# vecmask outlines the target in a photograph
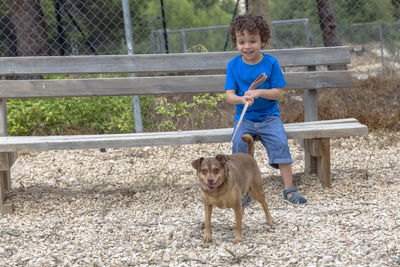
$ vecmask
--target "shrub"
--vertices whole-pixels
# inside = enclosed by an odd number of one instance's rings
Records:
[[[117,132],[124,133],[134,131],[132,104],[132,97],[84,97],[80,98],[23,99],[12,99],[7,102],[9,135],[42,135],[75,134],[79,133],[84,134],[112,133]]]

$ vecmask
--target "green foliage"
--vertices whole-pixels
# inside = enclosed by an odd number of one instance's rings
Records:
[[[86,97],[84,98],[63,98],[41,99],[13,99],[7,101],[9,135],[46,135],[84,133],[125,133],[134,131],[132,104],[132,97]]]
[[[194,107],[194,103],[189,104],[185,101],[181,102],[170,103],[166,101],[161,105],[156,106],[156,114],[160,115],[162,118],[162,120],[157,126],[158,129],[176,130],[176,126],[174,122],[175,119],[179,119],[180,117],[189,115],[189,112],[186,110]]]
[[[318,21],[317,14],[317,8],[314,0],[305,0],[301,1],[301,6],[298,1],[292,1],[294,0],[286,1],[274,0],[270,0],[270,10],[271,20],[281,20],[292,19],[307,18],[311,19],[315,18],[316,21]]]
[[[337,21],[342,39],[348,41],[356,43],[364,43],[378,40],[379,36],[379,23],[382,22],[386,25],[388,23],[392,23],[397,20],[398,8],[393,0],[336,0],[331,2],[333,3]],[[321,31],[319,24],[318,8],[315,0],[305,0],[300,2],[293,0],[286,1],[270,0],[271,20],[293,19],[308,18],[310,22],[310,27],[312,35],[314,39],[314,45],[322,45]],[[293,25],[291,26],[280,26],[275,30],[279,48],[286,47],[292,47],[298,45],[304,45],[304,41],[298,44],[298,40],[305,40],[305,29]],[[393,30],[385,32],[387,39],[399,38],[391,35],[396,35],[396,31]]]
[[[119,97],[92,97],[70,98],[28,99],[11,99],[7,102],[9,134],[13,136],[30,135],[50,135],[128,133],[135,132],[132,100],[131,96]],[[205,118],[215,113],[218,104],[225,100],[225,94],[218,94],[214,96],[209,94],[194,95],[192,101],[181,101],[171,102],[162,97],[146,96],[141,97],[142,118],[148,118],[142,122],[145,131],[155,129],[159,131],[172,130],[177,130],[181,121],[190,119],[194,128],[202,128],[205,122]],[[159,117],[154,118],[153,113]]]
[[[393,22],[395,19],[394,15],[395,15],[393,6],[391,0],[378,0],[380,1],[372,0],[334,0],[335,5],[335,9],[337,16],[342,24],[365,23],[377,21],[381,20],[388,22]]]
[[[333,3],[338,22],[342,24],[347,24],[373,22],[380,20],[388,22],[391,22],[395,20],[395,3],[390,0],[334,0]],[[292,0],[286,1],[274,0],[270,0],[271,19],[274,20],[293,19],[300,18],[309,18],[314,23],[318,23],[318,10],[315,0],[304,0],[299,3],[299,1]]]
[[[298,1],[282,1],[270,0],[270,12],[272,21],[283,20],[308,18],[311,32],[318,32],[318,34],[312,34],[314,37],[320,35],[318,15],[318,12],[315,0],[306,0],[302,1],[300,6]],[[274,39],[276,48],[290,48],[296,46],[301,46],[303,47],[307,45],[306,31],[304,25],[299,23],[294,24],[282,25],[275,25]]]
[[[198,121],[196,126],[200,126],[204,125],[205,119],[207,115],[211,115],[216,112],[217,104],[226,99],[226,95],[224,93],[216,94],[216,96],[213,96],[207,93],[206,94],[202,94],[198,96],[193,96],[193,100],[195,104],[195,108],[198,108],[200,121],[199,122]]]
[[[205,1],[175,0],[164,1],[167,29],[172,30],[220,25],[226,25],[230,24],[234,5],[228,1],[222,1],[223,5],[218,1]],[[185,39],[189,47],[201,44],[207,47],[207,51],[222,51],[226,36],[225,31],[218,31],[217,35],[215,31],[197,31],[195,32],[186,34]],[[143,18],[149,18],[154,23],[153,27],[148,27],[148,29],[154,30],[163,28],[161,15],[160,0],[152,0],[147,2],[148,6],[142,13]],[[183,52],[182,41],[180,34],[169,34],[170,53]],[[149,48],[149,41],[147,37],[146,39],[139,39],[143,42],[135,42],[135,48],[137,52]],[[227,6],[231,6],[231,10],[227,11]],[[214,44],[218,44],[216,49]],[[146,33],[149,35],[150,31]]]
[[[166,13],[166,18],[168,29],[178,29],[191,27],[209,26],[216,25],[222,25],[229,24],[232,15],[223,10],[216,0],[215,2],[206,5],[195,3],[197,1],[181,0],[167,0],[169,1],[164,1]],[[152,0],[147,2],[148,6],[147,9],[142,11],[145,17],[160,18],[161,16],[160,0]]]
[[[204,93],[206,94],[194,95],[191,102],[184,101],[180,101],[170,102],[165,98],[161,98],[161,100],[155,108],[156,114],[161,116],[161,120],[157,123],[157,129],[160,130],[164,129],[167,130],[177,130],[181,120],[184,119],[191,119],[193,123],[192,124],[194,128],[204,128],[205,119],[216,112],[217,104],[225,100],[225,93],[217,94],[214,96],[208,93]]]

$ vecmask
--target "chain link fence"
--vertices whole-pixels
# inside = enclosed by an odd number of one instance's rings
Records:
[[[340,42],[351,47],[355,55],[365,55],[362,61],[373,64],[372,69],[388,71],[392,68],[398,69],[399,58],[400,24],[400,0],[323,0],[305,0],[300,2],[293,0],[282,1],[276,0],[229,0],[211,1],[189,0],[129,0],[134,52],[138,54],[149,53],[169,53],[230,50],[234,49],[228,37],[228,28],[233,16],[244,12],[259,2],[269,2],[269,11],[272,22],[271,26],[273,33],[273,47],[278,48],[305,47],[310,46],[325,46],[320,25],[321,15],[328,19],[322,23],[336,26]],[[127,54],[122,0],[106,0],[102,1],[86,0],[4,0],[0,8],[0,56],[53,55]],[[361,66],[360,72],[367,67]],[[376,67],[377,62],[382,66]]]
[[[235,50],[234,46],[229,39],[228,31],[232,18],[236,15],[252,10],[256,10],[266,15],[267,9],[261,8],[267,6],[271,20],[272,40],[272,48],[310,47],[336,45],[347,45],[351,47],[352,62],[350,66],[360,78],[384,74],[386,76],[397,73],[400,67],[399,49],[400,39],[400,0],[271,0],[105,0],[101,1],[91,0],[2,0],[0,7],[0,57],[37,56],[123,54],[172,53]],[[90,132],[135,132],[134,125],[124,125],[123,129],[94,129]],[[123,111],[122,121],[133,120],[133,112],[116,110],[114,115]],[[131,26],[132,51],[128,50],[126,28]],[[151,119],[144,121],[146,130],[158,130],[156,124],[151,125]],[[103,121],[110,121],[110,118],[94,118],[96,124],[104,126]],[[9,107],[20,110],[20,103],[9,102]],[[154,109],[143,110],[144,115],[155,113]],[[131,19],[128,23],[124,17],[128,11]],[[130,100],[123,98],[120,102],[126,102],[131,109]],[[129,4],[127,9],[122,6],[124,1]],[[105,101],[104,106],[114,105]],[[152,120],[160,119],[153,115]],[[72,129],[72,134],[79,130]],[[155,103],[160,100],[150,100]],[[29,132],[35,129],[33,125]],[[109,101],[116,101],[114,97]]]

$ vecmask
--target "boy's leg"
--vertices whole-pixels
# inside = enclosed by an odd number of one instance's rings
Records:
[[[305,198],[298,194],[296,188],[293,187],[293,180],[291,164],[279,164],[279,169],[280,169],[283,180],[284,185],[284,189],[282,192],[282,196],[284,201],[296,206],[307,203],[307,201]]]
[[[268,117],[258,124],[257,131],[263,145],[266,149],[268,155],[269,161],[269,165],[275,169],[279,169],[281,163],[290,165],[284,169],[285,173],[285,177],[289,177],[291,180],[291,169],[290,164],[294,162],[290,154],[286,133],[282,123],[279,117],[273,116]]]
[[[288,189],[292,187],[293,187],[293,180],[291,164],[279,164],[279,167],[283,180],[284,189]],[[288,195],[290,197],[291,195],[292,194]]]
[[[269,164],[274,168],[279,168],[283,179],[284,189],[282,192],[283,199],[288,202],[292,204],[297,205],[302,204],[307,202],[303,197],[298,194],[293,186],[293,180],[292,169],[291,165],[293,161],[291,157],[287,139],[285,130],[281,121],[279,117],[269,117],[259,124],[259,133],[261,141],[265,148],[266,148],[269,159]]]

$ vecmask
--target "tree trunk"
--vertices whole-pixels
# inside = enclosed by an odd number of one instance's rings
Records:
[[[7,51],[6,56],[15,57],[17,52],[16,37],[15,32],[15,28],[11,20],[9,15],[3,17],[0,21],[0,39],[5,40],[6,40]]]
[[[273,36],[272,35],[271,21],[269,4],[269,0],[249,0],[249,11],[260,15],[264,17],[264,18],[267,22],[271,32],[271,37],[267,44],[265,45],[264,49],[269,49],[273,48],[272,41]]]
[[[338,27],[336,20],[336,16],[333,5],[331,0],[316,0],[318,8],[319,22],[322,33],[323,41],[325,46],[341,46],[342,44],[339,34]]]
[[[322,33],[322,37],[324,46],[341,46],[342,42],[339,35],[338,25],[336,20],[336,16],[333,5],[331,0],[316,0],[317,5],[318,9],[319,22]],[[346,69],[346,65],[338,65],[334,66],[328,66],[328,70],[333,70]]]
[[[39,0],[8,0],[10,16],[15,28],[17,48],[17,56],[40,56],[49,55],[50,49],[47,38],[46,25]]]

